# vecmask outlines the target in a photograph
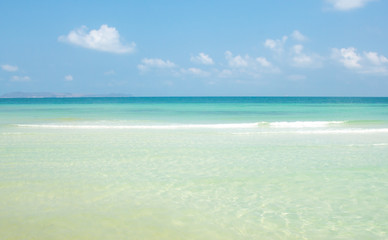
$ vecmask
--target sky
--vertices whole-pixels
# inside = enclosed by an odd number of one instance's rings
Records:
[[[282,0],[262,1],[238,0],[158,1],[154,0],[134,1],[72,1],[35,1],[1,0],[0,5],[0,95],[10,92],[45,92],[91,94],[121,93],[136,96],[388,96],[388,1],[378,0]]]

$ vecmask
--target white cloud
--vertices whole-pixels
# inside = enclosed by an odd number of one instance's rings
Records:
[[[295,56],[292,58],[294,66],[302,67],[305,66],[310,66],[313,62],[313,61],[312,57],[304,54],[300,54],[300,55]]]
[[[293,42],[288,40],[293,40],[299,42],[307,41],[309,39],[298,30],[294,30],[289,36],[285,35],[280,39],[268,39],[264,42],[264,46],[270,49],[275,53],[272,57],[276,60],[281,63],[285,62],[295,67],[305,67],[314,68],[321,67],[323,58],[319,55],[315,53],[305,53],[303,44],[297,44],[291,47],[286,46],[286,42]],[[279,72],[280,70],[276,68],[272,68],[273,72]],[[283,54],[286,49],[288,54]]]
[[[188,68],[187,70],[185,69],[181,69],[181,72],[184,74],[189,74],[202,77],[206,77],[211,75],[210,73],[201,69],[197,68]]]
[[[303,45],[299,44],[295,45],[293,47],[293,52],[296,54],[301,54],[303,50],[304,46],[303,48]]]
[[[300,41],[306,41],[307,39],[307,37],[305,36],[297,30],[295,30],[291,35],[295,40]]]
[[[196,68],[189,68],[188,71],[194,74],[200,74],[204,71],[203,70]]]
[[[364,66],[361,72],[363,73],[378,74],[382,74],[387,75],[388,73],[388,60],[386,57],[375,52],[364,52],[365,60]]]
[[[18,67],[16,66],[14,66],[7,64],[3,65],[1,67],[4,71],[13,72],[18,71]]]
[[[258,57],[257,59],[256,57],[256,60],[261,66],[266,67],[271,67],[272,65],[266,58],[262,57]]]
[[[11,81],[16,82],[26,82],[31,80],[29,76],[12,76]]]
[[[121,43],[119,32],[114,27],[110,27],[104,24],[105,25],[101,25],[100,29],[87,32],[87,28],[84,26],[76,30],[71,31],[68,35],[59,37],[58,40],[62,42],[67,42],[79,46],[95,50],[120,54],[131,53],[135,50],[135,43],[125,44]]]
[[[72,81],[73,80],[73,76],[71,75],[67,75],[63,78],[67,81]]]
[[[361,68],[360,59],[361,61],[361,56],[357,54],[356,49],[352,47],[348,47],[350,48],[346,48],[336,49],[337,48],[332,49],[332,56],[339,61],[346,67],[349,68]]]
[[[381,65],[385,63],[388,63],[388,59],[384,56],[382,55],[378,55],[378,53],[374,52],[364,52],[365,57],[372,63],[376,65]]]
[[[248,65],[249,58],[248,56],[242,57],[239,55],[238,55],[234,57],[232,53],[230,51],[226,51],[225,53],[225,57],[227,60],[230,67],[234,67],[238,68],[243,67],[247,67]]]
[[[223,78],[227,78],[232,76],[233,74],[233,72],[229,69],[224,69],[220,71],[218,75],[219,77]]]
[[[375,52],[366,52],[362,55],[358,54],[356,49],[352,47],[348,48],[344,48],[338,49],[334,48],[332,51],[332,55],[334,59],[340,62],[347,68],[352,69],[359,73],[368,74],[381,74],[388,75],[388,60],[386,57]]]
[[[268,39],[264,42],[264,46],[280,54],[281,53],[283,52],[284,45],[288,38],[287,36],[283,36],[282,39],[278,39],[274,40],[272,39]]]
[[[319,65],[315,63],[317,63],[318,62],[314,59],[317,57],[313,57],[316,55],[308,55],[303,52],[304,46],[300,44],[299,44],[292,46],[292,65],[296,67],[311,67]]]
[[[363,7],[368,3],[376,0],[326,0],[326,2],[330,4],[335,10],[344,11],[346,11],[354,9]]]
[[[191,56],[191,61],[195,63],[201,64],[210,65],[214,64],[214,62],[212,58],[208,55],[204,53],[199,53],[198,56],[192,57]]]
[[[234,56],[230,51],[225,51],[225,57],[230,68],[231,69],[225,69],[218,73],[218,76],[224,78],[233,76],[237,77],[260,78],[263,73],[279,73],[280,71],[278,68],[273,66],[265,57],[261,57],[253,58],[248,55],[243,56],[239,55]]]
[[[358,71],[358,72],[363,74],[386,75],[384,76],[388,75],[388,70],[387,66],[367,66],[369,67],[365,67]]]
[[[305,53],[304,50],[304,46],[300,44],[296,44],[298,45],[294,45],[291,49],[291,65],[295,67],[307,67],[314,68],[321,67],[322,65],[322,57],[317,54],[313,53]]]
[[[248,79],[251,78],[258,78],[262,76],[262,74],[269,73],[278,73],[281,71],[276,67],[266,58],[261,56],[254,58],[247,55],[235,55],[229,51],[225,51],[225,63],[220,65],[224,67],[220,69],[216,67],[209,68],[208,66],[200,67],[181,67],[170,61],[157,58],[144,58],[138,66],[138,70],[142,73],[152,71],[177,77],[193,76],[207,78],[211,77],[215,78],[221,78],[240,77]],[[201,54],[197,55],[201,56]]]
[[[156,58],[145,58],[141,61],[142,63],[138,65],[138,69],[143,72],[148,70],[152,68],[160,68],[158,69],[173,68],[177,66],[172,62],[168,60],[164,60]]]

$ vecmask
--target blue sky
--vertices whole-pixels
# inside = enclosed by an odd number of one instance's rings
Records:
[[[0,4],[0,94],[17,91],[32,92],[64,92],[94,94],[115,93],[129,93],[135,96],[388,96],[388,1],[378,0],[334,0],[212,1],[35,1],[2,0]]]

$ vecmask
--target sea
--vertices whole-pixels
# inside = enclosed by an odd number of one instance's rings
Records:
[[[127,98],[55,98],[33,99],[0,99],[0,239],[13,240],[106,239],[173,240],[177,239],[198,240],[263,240],[342,239],[347,240],[388,239],[388,98],[326,97],[131,97]]]

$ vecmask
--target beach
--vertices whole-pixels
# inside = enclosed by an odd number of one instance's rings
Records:
[[[7,239],[254,239],[388,239],[388,234],[388,126],[388,98],[258,97],[206,97],[132,98],[94,98],[0,99],[0,237]]]

